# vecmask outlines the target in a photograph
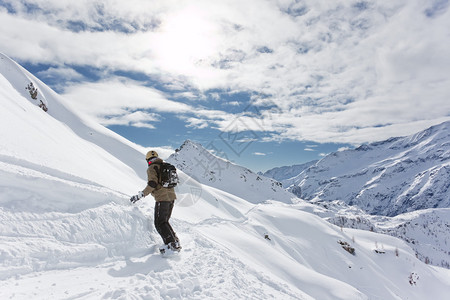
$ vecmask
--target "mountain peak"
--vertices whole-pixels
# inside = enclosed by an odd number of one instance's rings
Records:
[[[204,148],[201,144],[187,140],[167,159],[179,169],[202,184],[208,185],[223,190],[247,200],[253,203],[259,203],[268,200],[275,200],[290,203],[295,196],[282,188],[282,184],[275,180],[259,175],[244,167],[236,165],[228,160],[215,155],[211,150]]]
[[[206,150],[201,144],[191,141],[193,140],[188,139],[183,142],[183,143],[179,148],[174,151],[177,152],[178,152],[182,150],[183,149],[189,148],[193,148],[197,149],[201,151]]]

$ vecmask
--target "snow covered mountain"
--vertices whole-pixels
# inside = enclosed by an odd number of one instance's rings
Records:
[[[295,179],[303,171],[318,162],[315,160],[313,161],[302,164],[287,166],[278,167],[268,170],[263,173],[259,173],[260,175],[277,180],[277,181],[281,182],[282,186],[295,195],[299,197],[301,196],[301,190],[296,183]]]
[[[294,183],[296,195],[327,208],[331,211],[321,215],[335,225],[379,232],[402,238],[415,250],[417,256],[425,262],[446,267],[450,267],[450,217],[449,213],[450,201],[450,167],[450,132],[450,122],[446,122],[408,137],[391,138],[385,141],[361,146],[353,150],[348,150],[332,153],[291,179]]]
[[[290,203],[292,195],[281,201],[263,191],[249,189],[245,195],[245,187],[260,181],[244,172],[246,180],[233,182],[238,186],[228,192],[198,181],[180,170],[181,183],[177,189],[178,198],[171,221],[184,247],[178,256],[164,258],[155,252],[161,241],[152,226],[153,199],[146,198],[131,206],[129,196],[145,186],[145,167],[142,163],[143,150],[99,125],[79,117],[64,100],[29,73],[2,54],[0,62],[0,212],[0,299],[326,299],[447,299],[450,283],[450,271],[425,264],[417,259],[413,250],[402,240],[382,234],[354,229],[342,229],[313,214],[326,210],[306,202]],[[31,81],[47,108],[46,113],[25,89]],[[243,169],[231,167],[232,173],[240,174]],[[197,170],[195,166],[189,166],[186,156],[186,170]],[[208,176],[198,176],[199,180],[208,181]],[[239,191],[240,196],[229,192]]]
[[[176,152],[169,157],[168,161],[200,183],[215,187],[237,196],[242,197],[253,203],[260,203],[269,200],[275,200],[288,203],[291,203],[295,196],[285,190],[279,182],[257,174],[246,168],[234,164],[228,161],[216,156],[201,145],[187,139]]]
[[[341,201],[324,202],[320,201],[314,203],[324,209],[322,210],[315,210],[314,212],[331,223],[343,228],[349,228],[360,229],[387,234],[404,240],[415,252],[417,257],[424,262],[430,264],[450,268],[450,230],[450,208],[442,208],[418,210],[413,212],[401,214],[394,217],[381,216],[368,214],[355,206],[350,206]]]
[[[286,180],[290,179],[297,176],[299,174],[304,170],[311,166],[317,162],[317,160],[316,160],[302,164],[299,164],[290,166],[286,166],[278,167],[268,170],[265,173],[259,172],[259,175],[262,175],[266,177],[272,178],[282,183]],[[284,183],[283,186],[285,186]]]
[[[392,216],[421,209],[434,208],[450,208],[450,122],[446,122],[408,137],[394,138],[384,141],[361,146],[352,150],[346,150],[330,154],[303,172],[295,179],[297,184],[301,189],[301,197],[307,200],[322,200],[329,201],[340,200],[350,205],[355,205],[370,214]]]
[[[129,183],[136,179],[136,171],[142,169],[143,162],[142,153],[138,151],[139,147],[100,125],[81,118],[75,114],[68,104],[61,97],[35,77],[9,58],[0,53],[0,83],[1,87],[0,94],[1,107],[0,114],[1,123],[0,134],[2,141],[0,149],[0,154],[2,161],[13,162],[22,166],[35,165],[37,170],[45,169],[53,174],[60,176],[80,177],[91,182],[128,193],[135,193],[135,185]],[[37,100],[32,98],[27,87],[31,84],[37,91]],[[41,102],[46,104],[47,112],[40,109],[36,109]],[[145,186],[144,175],[139,182]]]

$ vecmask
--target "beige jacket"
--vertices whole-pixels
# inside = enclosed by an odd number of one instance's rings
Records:
[[[147,171],[148,179],[148,183],[146,187],[143,191],[144,197],[150,194],[154,197],[156,202],[169,201],[173,201],[177,198],[175,192],[173,188],[165,188],[161,186],[158,182],[158,174],[160,165],[163,161],[159,158],[155,159],[148,167]],[[158,172],[157,172],[155,168],[158,168]]]

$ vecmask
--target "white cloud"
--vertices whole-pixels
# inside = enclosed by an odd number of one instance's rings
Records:
[[[144,128],[155,129],[155,126],[151,124],[159,121],[159,117],[157,114],[149,113],[141,111],[136,111],[131,113],[122,115],[105,117],[100,120],[101,123],[106,126],[109,125],[118,125],[129,126],[140,127]]]
[[[233,106],[240,106],[241,103],[237,101],[229,101],[231,102],[227,102],[226,105]]]
[[[248,137],[242,137],[237,140],[236,141],[236,142],[241,143],[249,143],[258,141],[260,139]]]
[[[158,122],[158,113],[187,113],[193,111],[193,108],[183,103],[170,100],[166,98],[164,94],[157,90],[143,86],[137,82],[123,78],[121,79],[114,79],[93,83],[87,83],[75,84],[66,88],[63,96],[70,101],[71,105],[77,108],[77,110],[96,119],[101,123],[107,125],[118,124],[152,128],[151,122]],[[152,112],[136,111],[138,110],[147,110]]]
[[[188,127],[196,128],[197,129],[201,129],[209,127],[209,124],[207,120],[205,120],[193,117],[188,117],[190,118],[186,118],[187,126]]]
[[[65,94],[89,114],[99,117],[115,116],[115,121],[151,127],[156,121],[130,121],[125,116],[139,109],[146,109],[156,113],[169,112],[180,115],[196,128],[212,126],[224,131],[274,131],[273,139],[293,139],[320,142],[338,142],[359,143],[408,134],[450,118],[450,78],[447,73],[450,68],[450,12],[447,2],[432,3],[420,0],[377,1],[373,0],[354,3],[342,0],[334,1],[261,1],[257,0],[191,1],[174,0],[149,2],[141,0],[96,2],[85,0],[33,0],[33,4],[41,9],[29,10],[24,1],[4,0],[16,12],[10,15],[5,8],[0,8],[0,43],[5,54],[21,61],[59,65],[83,65],[97,67],[108,75],[117,70],[140,72],[157,81],[174,94],[172,99],[208,99],[203,92],[209,93],[216,103],[220,91],[258,93],[277,105],[277,111],[263,110],[257,117],[246,114],[234,115],[207,107],[202,110],[170,99],[162,93],[135,82],[104,78],[97,83],[84,83],[66,88]],[[59,74],[79,80],[77,73],[63,69],[48,71],[47,76]]]
[[[61,78],[65,80],[71,80],[69,81],[80,80],[86,80],[86,79],[83,75],[71,68],[67,67],[51,67],[47,69],[48,70],[38,72],[37,75],[45,79],[56,79]]]
[[[348,147],[341,147],[337,150],[339,152],[351,149]]]
[[[254,152],[251,154],[259,156],[264,156],[267,154],[259,152]]]

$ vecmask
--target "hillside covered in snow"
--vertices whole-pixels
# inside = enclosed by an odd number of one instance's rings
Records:
[[[260,203],[269,199],[290,203],[297,197],[286,191],[278,181],[259,175],[248,169],[234,164],[228,161],[216,156],[201,145],[197,143],[187,140],[167,160],[194,179],[203,184],[209,185],[243,198],[253,203]]]
[[[373,232],[383,233],[403,239],[415,252],[416,257],[424,262],[435,265],[450,268],[450,208],[425,209],[399,215],[392,217],[373,215],[368,214],[355,206],[350,206],[341,201],[323,202],[320,201],[313,203],[323,208],[323,210],[315,210],[315,213],[331,223],[344,228],[350,228],[367,230]]]
[[[322,200],[329,201],[340,200],[350,205],[355,205],[370,214],[392,216],[421,209],[434,208],[450,208],[450,122],[446,122],[410,136],[394,138],[383,141],[361,146],[355,149],[341,151],[330,154],[306,170],[296,177],[296,184],[301,188],[301,197],[307,200]]]
[[[161,241],[153,226],[153,200],[150,196],[131,206],[128,198],[145,186],[145,171],[144,150],[103,127],[77,115],[62,98],[6,56],[0,55],[0,208],[0,299],[322,299],[447,299],[450,283],[450,271],[425,264],[416,258],[414,251],[402,240],[379,233],[353,229],[343,229],[324,220],[315,214],[328,212],[323,208],[294,198],[272,182],[237,166],[229,167],[230,174],[244,175],[232,181],[233,189],[223,179],[209,180],[213,174],[202,174],[195,164],[194,150],[181,149],[170,160],[184,165],[179,171],[181,181],[176,191],[178,196],[171,222],[184,248],[177,256],[163,257],[156,252]],[[26,88],[31,82],[38,92],[37,98],[45,104],[47,112]],[[259,190],[258,182],[265,182],[269,190]]]
[[[289,166],[277,167],[266,171],[266,172],[259,174],[266,177],[274,179],[280,182],[282,186],[290,191],[299,197],[301,194],[301,190],[297,187],[295,179],[303,171],[318,162],[315,160],[313,161],[301,164]]]
[[[449,268],[450,264],[450,184],[450,122],[446,122],[410,136],[393,138],[384,141],[361,146],[357,148],[332,153],[290,179],[291,189],[297,195],[330,210],[325,219],[338,226],[382,232],[405,240],[416,252],[417,257],[425,262]],[[286,172],[290,174],[297,168],[286,168]]]

